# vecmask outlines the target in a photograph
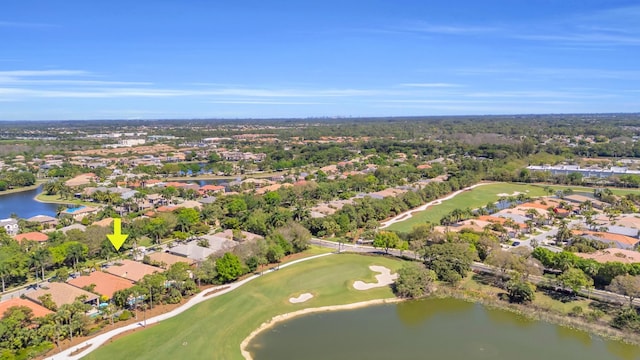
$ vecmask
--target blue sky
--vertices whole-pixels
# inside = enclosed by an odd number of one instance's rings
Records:
[[[342,116],[376,116],[621,112],[640,112],[640,5],[637,1],[595,0],[472,0],[468,1],[380,0],[267,1],[143,0],[79,1],[22,0],[4,2],[0,14],[0,120],[112,119],[165,118],[247,118]]]

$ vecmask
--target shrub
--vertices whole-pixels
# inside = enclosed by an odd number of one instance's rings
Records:
[[[119,315],[118,320],[121,321],[125,321],[131,318],[133,315],[130,311],[126,310],[125,310]]]
[[[590,321],[596,321],[603,317],[605,314],[604,312],[598,309],[596,309],[586,314],[586,318]]]
[[[574,306],[569,313],[570,317],[571,316],[577,317],[582,315],[583,313],[583,308],[580,306]]]
[[[529,283],[518,280],[512,280],[507,283],[506,288],[508,292],[509,301],[516,303],[524,303],[531,302],[534,298],[535,295],[534,290]]]

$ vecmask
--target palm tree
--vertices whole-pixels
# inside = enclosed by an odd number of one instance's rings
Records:
[[[539,215],[537,210],[533,208],[530,208],[526,210],[526,216],[532,219],[538,216]]]
[[[567,223],[564,221],[562,221],[559,226],[558,231],[556,235],[556,242],[558,245],[569,240],[572,236],[571,230],[567,227]]]
[[[533,220],[529,219],[530,220],[526,220],[525,223],[527,225],[527,229],[528,233],[532,233],[533,224],[534,222]]]
[[[62,184],[62,182],[58,180],[54,181],[49,181],[43,185],[43,191],[48,195],[52,195],[56,194],[60,191]]]
[[[56,215],[58,216],[63,212],[66,210],[67,210],[67,206],[62,204],[61,204],[56,207]]]
[[[47,248],[40,248],[31,254],[32,264],[33,262],[34,266],[38,266],[41,271],[42,281],[46,280],[45,279],[45,268],[49,263],[51,259],[51,254]]]
[[[498,208],[494,202],[490,202],[485,206],[488,212],[488,213],[492,214],[496,212],[498,209]]]

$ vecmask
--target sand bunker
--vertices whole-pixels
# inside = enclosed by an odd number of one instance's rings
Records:
[[[377,281],[376,283],[366,283],[362,281],[354,281],[353,287],[357,290],[366,290],[374,288],[387,286],[393,283],[398,276],[397,274],[391,274],[390,269],[382,266],[374,266],[369,267],[372,271],[381,273],[375,276]]]
[[[307,301],[312,298],[313,298],[313,294],[309,293],[303,293],[297,297],[293,297],[289,298],[289,302],[292,303],[302,303]]]
[[[514,191],[513,194],[501,193],[497,194],[497,196],[502,197],[516,196],[524,193],[518,191]]]

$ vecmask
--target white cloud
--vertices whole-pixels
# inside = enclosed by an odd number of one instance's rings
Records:
[[[460,35],[483,34],[501,31],[501,29],[497,27],[480,26],[468,25],[464,24],[460,25],[449,25],[433,24],[425,22],[413,22],[396,28],[396,30],[404,32],[427,33],[432,34],[455,35]]]
[[[0,71],[0,76],[25,77],[36,77],[59,76],[77,76],[88,75],[91,73],[86,71],[80,70],[66,70],[62,69],[60,70],[18,70]]]
[[[423,88],[448,88],[463,87],[463,85],[450,83],[405,83],[398,85],[402,87]]]
[[[51,24],[39,23],[20,22],[10,21],[0,21],[0,27],[11,28],[45,28],[52,27],[55,26]]]
[[[253,100],[216,100],[214,101],[209,101],[206,103],[221,104],[243,104],[266,105],[330,105],[330,103],[318,102],[304,102],[282,101],[275,101]]]

